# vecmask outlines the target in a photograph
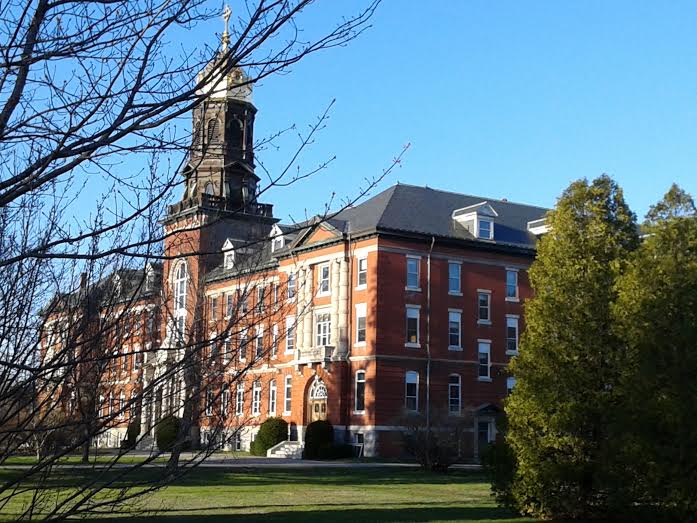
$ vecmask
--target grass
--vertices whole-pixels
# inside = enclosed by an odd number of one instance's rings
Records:
[[[399,470],[391,468],[331,469],[240,469],[200,468],[168,487],[130,506],[132,512],[125,514],[130,522],[164,523],[273,522],[293,523],[332,522],[442,522],[521,523],[532,520],[518,517],[496,506],[490,496],[489,485],[480,474],[469,472],[455,472],[445,475],[423,473],[415,469]],[[50,486],[58,491],[67,489],[78,481],[72,473],[70,477],[58,478]],[[20,506],[16,504],[3,509],[0,521],[12,521]],[[123,517],[104,517],[99,523],[124,521]],[[158,471],[151,469],[138,472],[143,480]],[[137,509],[154,510],[154,514],[138,515]],[[12,471],[0,470],[0,481]]]

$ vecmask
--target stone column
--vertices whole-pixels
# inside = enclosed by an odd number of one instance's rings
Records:
[[[337,346],[338,352],[342,356],[347,354],[348,350],[349,330],[349,305],[348,301],[349,291],[349,262],[346,258],[342,258],[339,265],[340,269],[338,288],[338,330],[339,334]]]

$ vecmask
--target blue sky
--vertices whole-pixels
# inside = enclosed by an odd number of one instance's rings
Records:
[[[675,181],[697,196],[697,2],[648,2],[600,1],[552,2],[429,0],[385,0],[374,17],[373,28],[348,46],[315,55],[294,67],[292,74],[266,80],[254,90],[258,108],[257,137],[292,124],[307,125],[335,97],[336,103],[327,127],[301,165],[311,167],[326,157],[338,156],[329,170],[291,188],[273,191],[266,199],[275,204],[275,214],[285,220],[319,212],[334,191],[338,197],[352,197],[362,180],[378,175],[407,141],[412,145],[401,166],[372,193],[399,181],[493,198],[502,198],[551,207],[559,194],[572,180],[609,173],[623,186],[627,200],[640,217]],[[308,20],[309,28],[322,26],[359,7],[359,2],[320,2]],[[286,151],[261,155],[268,166],[278,166]]]

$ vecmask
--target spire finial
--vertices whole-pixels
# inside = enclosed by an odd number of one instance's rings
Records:
[[[229,21],[232,11],[227,3],[224,8],[222,17],[225,23],[225,29],[222,35],[222,49],[224,52],[227,51],[229,43]]]

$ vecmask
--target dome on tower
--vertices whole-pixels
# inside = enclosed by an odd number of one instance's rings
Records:
[[[205,82],[197,91],[197,95],[204,95],[210,93],[210,98],[219,100],[226,99],[231,99],[253,104],[252,93],[252,84],[248,75],[241,68],[236,67],[226,75],[222,74],[222,56],[220,55],[207,65],[197,76],[197,83]]]

